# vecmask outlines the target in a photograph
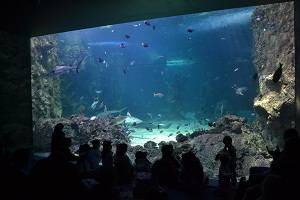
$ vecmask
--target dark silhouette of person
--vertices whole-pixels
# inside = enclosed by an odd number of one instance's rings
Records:
[[[287,195],[285,195],[287,199],[292,199],[294,195],[299,196],[298,189],[299,191],[300,169],[300,141],[298,131],[295,129],[287,129],[284,133],[284,148],[282,152],[280,152],[280,155],[277,162],[272,163],[271,168],[271,174],[279,176],[284,180],[283,184],[284,188],[282,191]]]
[[[96,139],[91,142],[92,143],[92,147],[89,152],[87,158],[87,159],[89,163],[90,169],[91,171],[95,171],[100,169],[101,156],[100,145],[101,147],[100,140]]]
[[[101,154],[102,164],[103,168],[111,169],[113,166],[113,157],[112,146],[111,141],[105,140],[102,145],[103,146]]]
[[[90,146],[87,144],[83,144],[82,146],[81,144],[77,152],[79,155],[79,159],[77,161],[77,169],[79,174],[82,178],[87,177],[88,177],[90,170],[90,166],[87,158],[90,150]]]
[[[232,138],[229,136],[224,136],[223,141],[224,145],[225,145],[223,149],[217,154],[215,160],[220,160],[221,164],[220,163],[219,174],[219,183],[222,185],[226,185],[230,184],[234,186],[236,186],[237,181],[236,178],[236,150],[234,146],[232,144]]]
[[[32,195],[31,199],[42,199],[40,198],[59,199],[66,198],[68,199],[79,198],[82,194],[84,188],[81,181],[76,169],[75,165],[69,162],[64,153],[66,148],[66,144],[64,134],[62,131],[63,125],[59,123],[55,128],[52,139],[51,146],[51,150],[53,151],[48,158],[38,161],[36,165],[32,169],[29,176],[31,184],[30,187],[32,188],[31,195]]]
[[[63,153],[68,161],[72,161],[74,162],[78,160],[78,156],[77,156],[71,152],[70,148],[72,145],[72,139],[70,138],[65,138],[65,147],[63,151],[65,153]]]
[[[116,148],[116,152],[114,156],[114,165],[116,174],[117,184],[120,185],[126,185],[131,183],[133,179],[133,166],[129,158],[126,153],[127,153],[127,144],[123,143],[119,144],[118,144]]]
[[[65,134],[63,131],[64,125],[62,123],[58,123],[54,128],[54,130],[52,134],[51,147],[51,153],[54,154],[60,154],[65,151],[66,146],[65,143],[66,142],[65,139],[66,139]]]
[[[151,174],[151,163],[148,159],[147,156],[147,152],[139,151],[138,150],[135,154],[135,162],[134,166],[135,172],[135,180],[134,197],[140,199],[145,199],[145,198],[150,191],[151,187],[152,187]]]
[[[182,155],[181,163],[182,167],[181,176],[182,185],[185,192],[192,196],[196,196],[200,194],[201,190],[202,185],[203,187],[204,181],[204,176],[203,167],[200,161],[192,151],[187,152]]]
[[[112,146],[111,141],[107,140],[104,140],[102,144],[102,148],[101,155],[102,164],[100,170],[100,179],[99,181],[101,184],[100,190],[102,191],[102,195],[106,197],[107,199],[111,199],[115,194],[113,188],[115,184],[115,178],[113,164],[113,157]]]
[[[1,141],[0,142],[0,184],[1,198],[6,199],[14,199],[29,198],[29,181],[27,175],[27,171],[29,155],[28,149],[20,149],[14,152],[12,159],[10,157],[7,153]]]
[[[155,183],[163,187],[169,188],[172,189],[177,187],[178,185],[178,177],[180,168],[180,164],[173,154],[173,148],[172,144],[166,144],[161,147],[162,158],[158,160],[153,164],[152,169],[152,176]]]

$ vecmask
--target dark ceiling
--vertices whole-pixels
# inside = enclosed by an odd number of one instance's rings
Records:
[[[8,31],[21,32],[30,36],[47,34],[49,33],[60,32],[103,25],[120,23],[124,22],[177,15],[206,11],[248,6],[266,4],[280,2],[285,2],[282,0],[126,0],[40,0],[11,0],[5,5],[1,2],[1,28]]]

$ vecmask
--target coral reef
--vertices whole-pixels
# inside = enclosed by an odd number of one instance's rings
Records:
[[[54,66],[58,64],[58,57],[57,40],[54,35],[44,36],[36,37],[31,39],[31,54],[32,58],[31,67],[32,103],[32,119],[34,124],[38,119],[45,118],[54,118],[61,117],[62,111],[62,106],[60,100],[60,79],[57,77],[50,77],[49,72]]]
[[[94,139],[107,140],[111,140],[115,144],[123,142],[129,143],[128,134],[126,129],[121,126],[117,125],[111,125],[111,121],[107,118],[99,118],[94,120],[90,120],[82,115],[77,116],[72,116],[71,118],[41,119],[35,123],[36,124],[33,137],[34,141],[35,151],[43,151],[47,152],[50,151],[51,136],[53,131],[54,126],[58,123],[64,123],[64,131],[67,137],[72,137],[72,150],[77,150],[79,145],[86,143]]]
[[[271,143],[282,145],[282,134],[283,130],[292,126],[292,121],[295,120],[295,55],[294,32],[294,6],[293,2],[268,5],[257,7],[252,17],[252,27],[254,36],[255,50],[255,58],[254,62],[258,74],[259,84],[259,92],[254,102],[254,107],[258,115],[258,120],[259,120],[263,130],[265,139]],[[274,73],[281,63],[282,64],[283,72],[279,82],[274,83],[272,79]]]

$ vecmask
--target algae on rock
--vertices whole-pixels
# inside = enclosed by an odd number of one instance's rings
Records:
[[[294,6],[293,2],[268,5],[257,7],[252,16],[252,27],[254,36],[255,50],[255,56],[254,63],[258,74],[259,88],[258,96],[254,99],[254,107],[258,115],[258,119],[262,127],[264,138],[271,144],[277,144],[282,145],[282,134],[284,130],[292,126],[292,123],[295,118],[295,54],[294,31]],[[279,66],[282,64],[283,72],[279,82],[274,83],[272,79],[274,73]]]
[[[34,125],[38,119],[45,118],[53,118],[60,117],[62,113],[62,108],[60,98],[60,81],[59,77],[50,77],[49,72],[54,66],[58,64],[58,57],[57,40],[55,36],[50,35],[48,36],[44,36],[36,37],[31,39],[31,55],[32,57],[31,68],[32,102],[32,116]]]

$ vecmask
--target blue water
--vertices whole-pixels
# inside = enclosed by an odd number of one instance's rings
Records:
[[[154,119],[165,121],[187,120],[187,115],[193,115],[197,120],[212,121],[225,114],[234,114],[246,117],[250,121],[254,119],[253,114],[253,100],[256,95],[257,81],[252,78],[255,71],[253,63],[253,37],[250,24],[253,8],[242,8],[229,10],[170,17],[157,19],[148,19],[146,23],[141,21],[112,25],[56,34],[58,41],[59,55],[62,62],[71,63],[81,55],[86,55],[85,59],[77,74],[73,73],[61,75],[62,82],[61,86],[62,94],[63,116],[67,117],[73,114],[78,114],[79,107],[84,108],[81,112],[90,117],[102,112],[104,108],[99,108],[100,102],[104,103],[109,110],[116,110],[126,107],[126,110],[136,117],[145,121],[150,120],[150,113]],[[236,92],[236,88],[245,88],[241,95]],[[99,101],[95,109],[91,108],[92,102]],[[161,97],[155,96],[154,93],[162,93]]]

